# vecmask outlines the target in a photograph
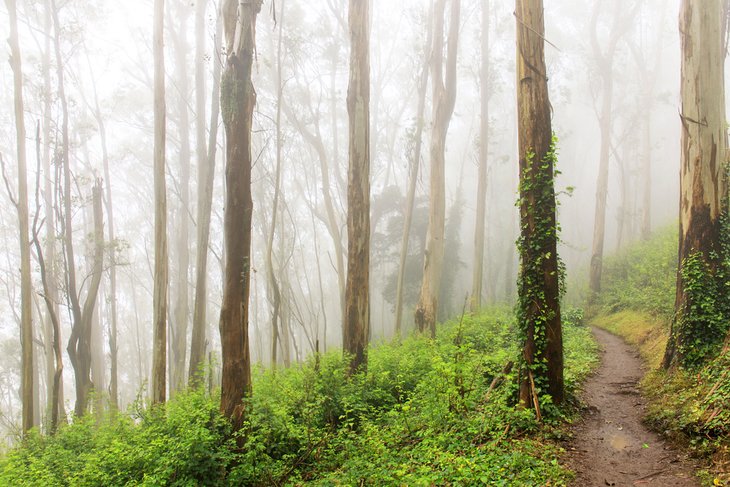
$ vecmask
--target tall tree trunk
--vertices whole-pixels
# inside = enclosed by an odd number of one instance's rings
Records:
[[[187,9],[185,5],[180,15],[176,16],[176,22],[181,23],[175,34],[176,71],[178,100],[178,130],[180,141],[179,161],[180,165],[179,191],[180,197],[178,213],[176,246],[177,276],[175,283],[173,321],[170,326],[171,337],[170,378],[170,395],[184,387],[185,381],[189,311],[188,275],[189,265],[190,171],[191,149],[190,143],[189,94],[186,62],[188,48],[187,35]]]
[[[222,17],[218,11],[216,24],[215,49],[212,58],[214,65],[210,120],[207,150],[206,155],[204,140],[202,151],[200,137],[205,131],[201,134],[198,126],[198,196],[197,213],[196,284],[190,354],[189,380],[192,385],[200,384],[199,380],[200,368],[206,361],[205,349],[207,321],[207,274],[213,188],[215,177],[215,164],[217,145],[218,121],[220,106],[220,86],[221,68],[219,43],[222,35]],[[196,70],[196,107],[204,103],[204,87]],[[196,46],[205,39],[201,31],[201,12],[196,13]],[[199,119],[205,115],[204,110],[197,113],[198,125],[205,123]],[[203,58],[203,53],[196,52],[196,58]],[[202,96],[203,102],[197,99]]]
[[[9,41],[11,52],[10,62],[14,78],[14,103],[16,130],[16,140],[18,171],[18,192],[16,206],[18,215],[20,235],[19,239],[21,262],[21,321],[20,326],[21,362],[22,429],[24,433],[37,424],[33,412],[34,383],[33,360],[32,290],[30,260],[29,219],[27,188],[26,133],[24,116],[22,64],[18,36],[17,8],[15,0],[6,0],[10,25],[10,32]]]
[[[109,242],[112,246],[109,270],[109,332],[110,362],[110,384],[109,388],[110,404],[113,410],[118,410],[118,350],[117,339],[118,335],[117,304],[116,254],[114,250],[116,243],[110,169],[106,130],[106,127],[99,102],[96,82],[92,77],[94,101],[93,111],[98,127],[101,147],[104,178],[104,205],[107,213]],[[91,64],[87,54],[87,60],[91,69]]]
[[[414,136],[412,155],[408,183],[408,188],[404,211],[404,222],[399,259],[396,290],[395,322],[395,329],[396,335],[400,336],[402,332],[403,299],[407,257],[412,223],[419,169],[421,162],[423,131],[425,120],[425,105],[429,74],[429,62],[433,39],[432,19],[433,15],[433,3],[430,4],[426,28],[426,42],[423,55],[423,63],[418,86],[418,102],[416,118],[416,128]]]
[[[275,274],[273,263],[273,247],[279,207],[282,151],[283,140],[281,124],[283,89],[282,70],[282,60],[283,28],[285,16],[285,0],[281,0],[279,8],[279,17],[278,22],[279,30],[276,50],[277,56],[275,72],[276,86],[276,115],[275,119],[276,141],[276,164],[274,180],[274,194],[272,206],[271,222],[267,236],[266,258],[267,292],[272,309],[271,322],[271,366],[276,369],[277,363],[277,348],[279,340],[281,305],[281,294],[280,287]]]
[[[611,27],[605,50],[602,49],[598,37],[598,20],[601,15],[602,2],[596,2],[592,13],[590,37],[593,56],[597,62],[601,83],[601,107],[598,115],[601,140],[599,159],[599,170],[597,180],[596,199],[592,248],[589,276],[589,300],[592,302],[600,291],[605,237],[606,205],[608,190],[609,162],[611,142],[613,95],[613,71],[614,57],[619,41],[631,25],[639,6],[642,2],[635,1],[631,9],[627,10],[623,1],[617,1],[614,5],[614,13]]]
[[[345,300],[345,316],[343,322],[343,351],[351,355],[350,372],[367,367],[367,351],[370,321],[369,283],[370,243],[370,98],[370,58],[369,54],[370,22],[369,1],[349,0],[350,51],[350,71],[347,100],[349,123],[348,215],[348,264]]]
[[[544,13],[542,0],[516,0],[517,44],[517,96],[519,145],[521,234],[520,241],[521,268],[518,286],[520,301],[518,316],[523,337],[523,357],[525,368],[520,386],[520,401],[524,406],[531,405],[539,410],[535,383],[544,384],[554,403],[560,404],[564,398],[562,333],[559,300],[559,270],[557,254],[556,206],[555,201],[551,115],[544,54]]]
[[[725,336],[711,336],[719,331],[709,323],[692,321],[698,318],[696,308],[701,308],[700,314],[705,311],[708,299],[727,300],[727,278],[721,279],[715,296],[700,296],[687,284],[701,285],[697,281],[688,283],[688,279],[710,280],[717,278],[727,251],[721,243],[723,211],[727,211],[727,184],[725,173],[727,154],[724,78],[725,40],[721,0],[683,0],[680,9],[679,26],[682,50],[681,65],[681,118],[682,124],[680,174],[679,261],[675,306],[675,319],[664,359],[665,368],[685,360],[686,355],[699,352],[691,349],[713,343],[721,343]],[[685,269],[695,257],[701,264],[703,276],[687,275]],[[719,328],[726,330],[728,326],[723,321]],[[718,302],[718,308],[727,305]]]
[[[431,165],[430,184],[430,207],[423,277],[419,301],[415,314],[416,326],[421,333],[430,330],[431,337],[435,337],[439,295],[444,253],[445,201],[445,154],[446,136],[455,104],[456,92],[456,63],[459,33],[461,0],[451,0],[451,13],[447,46],[447,53],[444,80],[444,19],[446,11],[446,0],[436,0],[434,12],[434,40],[431,61],[431,72],[433,92],[433,121],[430,152]]]
[[[76,416],[82,416],[86,411],[87,407],[88,393],[91,389],[90,372],[90,360],[87,343],[81,339],[86,336],[83,329],[82,310],[79,299],[76,281],[75,254],[73,239],[72,216],[71,174],[69,158],[69,141],[68,126],[69,122],[68,103],[65,92],[65,85],[60,41],[61,29],[56,2],[51,0],[51,8],[54,30],[53,35],[56,66],[57,88],[58,95],[61,105],[61,147],[58,151],[63,179],[62,183],[63,205],[63,244],[65,256],[67,300],[71,310],[72,322],[72,328],[67,347],[71,364],[74,370],[76,389],[76,399],[74,410]]]
[[[56,335],[56,329],[53,321],[58,315],[58,291],[55,272],[56,254],[55,211],[53,193],[53,184],[54,176],[51,164],[51,75],[51,57],[52,53],[51,36],[46,34],[42,61],[43,89],[43,111],[42,134],[43,145],[42,156],[42,162],[44,178],[43,187],[43,199],[45,222],[45,250],[36,248],[40,264],[41,256],[45,259],[45,268],[46,276],[42,276],[42,281],[47,278],[47,286],[44,285],[44,300],[47,310],[44,322],[47,370],[47,398],[46,411],[48,431],[54,432],[58,421],[59,408],[63,408],[63,404],[58,401],[58,395],[55,390],[57,370],[62,367],[62,363],[59,359],[61,347],[61,337]],[[50,0],[46,0],[44,8],[44,28],[47,33],[51,34],[53,26]],[[58,345],[59,355],[56,355],[56,345]]]
[[[151,398],[152,404],[164,403],[166,399],[167,308],[168,275],[167,216],[165,169],[166,118],[163,26],[164,22],[164,0],[155,0],[154,5],[153,28],[154,86],[154,169],[155,235],[153,310],[153,357],[151,387]]]
[[[482,304],[482,294],[485,240],[486,208],[488,166],[489,108],[489,10],[490,0],[484,0],[482,4],[481,60],[480,77],[480,115],[479,160],[477,194],[477,203],[475,229],[475,239],[471,304],[472,311],[478,310]]]
[[[590,301],[600,292],[605,232],[606,206],[608,187],[609,160],[612,122],[613,88],[613,54],[617,38],[614,33],[607,54],[603,54],[599,45],[597,34],[597,22],[601,7],[597,2],[593,9],[591,38],[593,53],[599,65],[601,84],[602,101],[599,116],[600,139],[599,168],[596,189],[596,199],[594,219],[594,227],[589,277]]]
[[[235,429],[241,429],[244,417],[244,405],[241,399],[251,393],[250,353],[249,348],[248,323],[251,261],[251,232],[253,204],[251,193],[251,170],[252,166],[251,139],[252,118],[256,95],[252,81],[252,70],[255,42],[255,30],[256,18],[261,8],[262,0],[252,0],[246,3],[241,3],[234,0],[226,0],[222,8],[227,58],[221,84],[221,107],[226,136],[226,197],[224,217],[224,231],[226,254],[222,305],[219,324],[222,348],[222,373],[221,412],[230,419]]]

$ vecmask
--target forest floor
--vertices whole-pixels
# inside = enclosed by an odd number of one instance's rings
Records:
[[[569,464],[576,473],[575,486],[631,486],[638,485],[683,487],[701,485],[694,474],[696,468],[681,452],[670,445],[643,423],[645,404],[639,390],[639,384],[644,372],[638,352],[618,337],[605,330],[594,328],[593,332],[602,350],[602,363],[597,372],[586,381],[581,399],[588,406],[583,418],[573,428],[573,438],[569,446]]]

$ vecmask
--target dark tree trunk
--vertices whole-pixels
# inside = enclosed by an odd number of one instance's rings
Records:
[[[244,417],[243,397],[251,393],[251,380],[248,323],[251,262],[251,232],[253,204],[251,193],[251,171],[252,167],[251,140],[252,117],[256,99],[256,95],[252,81],[252,66],[254,54],[256,18],[261,8],[262,0],[253,0],[243,4],[234,0],[226,0],[222,8],[227,58],[221,84],[221,111],[226,134],[226,197],[224,219],[224,234],[227,257],[224,276],[223,297],[219,324],[222,348],[222,375],[221,412],[230,419],[235,429],[241,429]]]
[[[551,116],[544,53],[544,17],[542,0],[516,0],[517,38],[517,92],[519,142],[521,241],[520,249],[521,269],[518,287],[520,295],[520,318],[524,338],[523,359],[526,365],[520,386],[520,403],[538,408],[534,382],[544,382],[555,404],[561,403],[564,395],[562,335],[559,299],[559,272],[557,254],[556,213],[553,171]],[[545,369],[539,366],[543,361],[547,362]]]

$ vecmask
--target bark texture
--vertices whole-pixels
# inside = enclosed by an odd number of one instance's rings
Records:
[[[227,257],[224,275],[223,297],[219,324],[222,348],[222,375],[221,410],[231,421],[235,429],[240,429],[244,416],[243,398],[251,392],[250,358],[248,328],[250,280],[251,229],[253,204],[251,193],[251,131],[253,110],[256,102],[256,95],[252,81],[252,66],[254,53],[256,18],[261,8],[262,0],[253,0],[244,3],[233,0],[226,0],[222,7],[226,51],[228,55],[221,83],[221,107],[226,136],[226,195],[224,219],[224,234]]]
[[[436,334],[436,321],[444,252],[445,202],[445,155],[446,137],[454,107],[456,95],[456,64],[460,17],[460,0],[451,0],[450,22],[447,44],[447,55],[444,68],[444,19],[446,11],[446,0],[436,0],[434,11],[434,27],[433,48],[431,60],[431,72],[433,91],[433,121],[430,152],[431,167],[430,182],[430,206],[423,277],[419,301],[415,313],[416,328],[421,332],[429,331],[433,338]]]
[[[520,402],[538,408],[534,382],[543,379],[547,384],[547,390],[556,404],[563,401],[563,364],[561,319],[559,301],[559,270],[558,266],[553,165],[550,154],[552,137],[551,118],[544,53],[544,16],[542,0],[516,0],[517,40],[517,95],[519,146],[521,240],[520,250],[521,268],[519,285],[521,318],[524,336],[523,358],[526,365],[520,386]],[[545,372],[545,377],[533,377],[533,372]],[[546,360],[546,370],[535,366]]]
[[[163,33],[164,15],[164,0],[154,0],[153,33],[154,79],[154,166],[155,236],[153,307],[153,356],[151,386],[151,400],[153,404],[163,403],[166,399],[167,326],[168,260],[167,235],[167,206],[165,172],[166,111],[165,94]]]
[[[345,313],[343,327],[343,350],[351,356],[350,369],[351,373],[361,367],[367,368],[367,351],[370,321],[369,312],[370,214],[370,184],[369,179],[370,157],[370,114],[369,110],[370,96],[370,68],[369,47],[370,25],[369,1],[349,0],[350,51],[350,74],[347,101],[349,120],[348,216],[347,224],[348,232],[348,266],[345,299]]]
[[[679,261],[673,330],[664,358],[665,367],[671,366],[680,355],[685,341],[693,338],[677,334],[677,327],[693,304],[683,273],[688,258],[698,254],[709,275],[715,275],[721,263],[721,219],[727,194],[727,182],[724,176],[727,148],[724,79],[725,38],[723,34],[722,0],[683,0],[680,8],[679,27],[681,42],[681,121],[682,125],[680,175]]]

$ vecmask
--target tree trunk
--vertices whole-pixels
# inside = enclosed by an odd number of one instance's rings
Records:
[[[488,160],[489,114],[489,11],[489,0],[484,0],[482,4],[481,60],[480,77],[480,107],[481,115],[479,145],[479,158],[476,219],[475,226],[475,238],[471,306],[472,311],[478,310],[482,304],[482,295],[485,237],[487,184],[488,170],[487,164]]]
[[[520,387],[520,402],[526,406],[531,405],[539,410],[535,382],[545,385],[555,405],[563,401],[563,364],[561,319],[559,301],[559,271],[557,253],[556,205],[553,178],[554,151],[552,147],[551,112],[548,94],[544,48],[544,16],[542,0],[516,0],[517,42],[517,92],[520,172],[520,205],[521,227],[520,248],[521,268],[518,286],[520,301],[518,316],[524,341],[523,358],[525,366]]]
[[[217,145],[218,122],[220,97],[219,99],[221,69],[219,40],[222,34],[222,17],[218,11],[216,24],[215,51],[212,57],[214,65],[209,134],[208,138],[207,155],[200,148],[201,142],[198,138],[198,193],[197,216],[196,280],[195,297],[190,355],[189,380],[192,385],[200,384],[199,380],[200,368],[206,361],[205,349],[207,321],[207,274],[213,188],[215,177],[215,164]],[[196,44],[200,44],[203,37],[200,32],[201,14],[199,11],[196,17]],[[201,85],[196,71],[196,104],[200,105],[198,91],[203,92],[205,87]],[[199,111],[197,115],[199,125],[203,112]],[[203,54],[199,52],[196,56],[202,58]]]
[[[175,33],[176,79],[178,98],[178,131],[180,142],[179,161],[180,165],[179,180],[179,189],[180,199],[178,211],[176,247],[177,275],[175,282],[173,321],[170,326],[171,357],[169,370],[170,376],[170,395],[184,387],[185,381],[189,311],[188,275],[189,267],[189,226],[190,204],[190,163],[191,157],[188,83],[187,74],[187,52],[189,48],[187,40],[187,8],[183,7],[182,14],[176,16],[176,22],[180,24]]]
[[[75,415],[82,416],[87,412],[89,395],[94,387],[91,378],[91,352],[93,317],[100,283],[103,272],[103,254],[104,250],[102,196],[101,183],[98,179],[92,190],[94,251],[92,264],[91,279],[86,297],[82,308],[75,286],[68,289],[72,305],[73,325],[67,348],[70,360],[75,373],[76,394]],[[68,262],[67,274],[75,276],[75,262],[73,258],[73,245],[70,234],[71,217],[70,212],[64,215],[66,220],[66,250]],[[67,170],[64,176],[67,184],[65,198],[66,212],[70,207],[70,177]]]
[[[597,2],[594,6],[591,24],[591,42],[593,53],[598,64],[601,82],[602,103],[599,115],[600,140],[599,167],[596,188],[596,200],[594,216],[594,227],[589,277],[589,300],[593,301],[600,291],[605,230],[606,206],[608,187],[609,158],[611,138],[613,94],[613,55],[617,40],[614,26],[608,49],[605,55],[601,50],[598,39],[597,24],[600,13],[601,5]]]
[[[32,290],[30,261],[29,218],[27,188],[26,134],[24,116],[22,65],[18,37],[17,9],[15,0],[6,0],[10,25],[10,32],[9,41],[11,53],[10,62],[14,77],[14,101],[16,132],[16,140],[18,171],[18,193],[16,205],[19,222],[20,236],[19,240],[21,261],[21,316],[20,331],[21,353],[21,387],[22,409],[22,429],[24,433],[37,424],[33,412],[34,383],[33,362]]]
[[[282,150],[283,140],[281,124],[283,89],[282,70],[282,52],[283,30],[285,15],[285,0],[281,0],[279,8],[279,16],[278,23],[279,29],[276,52],[277,59],[275,72],[276,86],[276,116],[275,120],[276,140],[276,164],[274,180],[274,195],[272,205],[271,221],[267,237],[266,259],[267,291],[272,308],[271,323],[271,368],[277,368],[277,347],[280,340],[279,338],[281,307],[281,293],[279,284],[276,278],[273,262],[273,247],[278,214],[280,191]]]
[[[244,417],[244,406],[242,399],[251,393],[250,360],[248,326],[251,259],[251,232],[253,204],[251,194],[251,170],[252,166],[251,143],[252,116],[256,100],[256,95],[252,81],[252,67],[255,43],[255,28],[256,18],[261,8],[262,0],[253,0],[243,4],[233,0],[226,0],[222,8],[227,58],[221,84],[221,107],[226,136],[226,197],[224,217],[224,231],[226,254],[222,305],[219,324],[222,348],[222,373],[221,412],[232,421],[234,429],[241,429]]]
[[[153,357],[151,387],[151,404],[163,403],[166,399],[167,308],[168,276],[167,223],[167,213],[165,167],[166,117],[164,56],[163,39],[164,9],[164,0],[155,0],[154,5],[153,28],[154,86],[154,169],[155,233],[154,238],[155,246],[153,306]]]
[[[602,101],[598,117],[601,137],[597,183],[592,250],[589,275],[589,301],[593,301],[601,289],[601,283],[605,233],[606,205],[608,189],[609,161],[611,142],[613,95],[613,71],[614,57],[618,42],[630,26],[641,3],[637,1],[633,5],[632,9],[628,11],[622,2],[615,2],[613,19],[608,40],[605,51],[601,49],[598,38],[598,22],[601,12],[602,2],[596,2],[592,13],[590,37],[593,55],[597,63],[602,86]]]
[[[432,337],[436,336],[436,321],[444,252],[445,200],[445,154],[446,136],[455,104],[456,92],[456,64],[460,17],[460,0],[451,0],[451,14],[447,44],[446,72],[444,77],[444,57],[443,53],[444,41],[444,18],[446,10],[446,0],[436,0],[434,12],[434,41],[431,59],[431,72],[433,92],[433,121],[430,152],[431,165],[430,184],[430,207],[423,277],[419,301],[415,313],[416,326],[420,332],[430,331]]]
[[[370,321],[369,310],[370,216],[370,110],[370,58],[369,54],[370,18],[369,1],[349,0],[350,51],[350,71],[347,100],[349,124],[348,214],[348,264],[345,300],[345,316],[343,322],[343,351],[351,356],[349,372],[367,368],[367,352]]]
[[[681,120],[682,124],[680,180],[679,261],[675,306],[675,319],[664,359],[665,368],[684,361],[686,353],[696,353],[690,349],[714,342],[721,345],[725,336],[712,336],[719,331],[707,323],[694,323],[698,313],[694,309],[701,306],[703,312],[708,299],[726,300],[727,278],[720,280],[717,296],[699,296],[688,284],[688,278],[698,278],[686,275],[685,270],[691,258],[698,258],[704,275],[699,279],[706,280],[717,278],[727,251],[721,243],[722,227],[721,215],[727,208],[727,184],[725,173],[727,154],[724,78],[725,41],[721,0],[683,0],[680,9],[679,25],[682,49],[681,68]],[[727,330],[724,321],[719,328]],[[699,282],[690,282],[696,287]],[[718,302],[717,307],[726,305]]]
[[[404,222],[399,259],[396,293],[395,318],[396,319],[395,328],[396,335],[400,336],[402,332],[403,295],[408,251],[418,177],[421,161],[423,130],[425,122],[425,105],[429,74],[429,61],[431,54],[431,48],[433,40],[433,30],[431,24],[433,16],[433,7],[431,3],[426,28],[427,34],[422,68],[418,88],[418,102],[416,118],[416,128],[414,136],[410,172],[409,171],[408,188],[404,213]]]
[[[110,376],[110,384],[109,388],[110,404],[113,410],[118,410],[118,347],[117,343],[118,331],[117,296],[116,255],[115,248],[116,244],[115,237],[113,205],[109,159],[106,131],[106,127],[99,103],[96,82],[92,77],[94,101],[93,111],[98,127],[101,146],[104,178],[104,189],[105,193],[104,204],[107,212],[109,241],[112,247],[110,258],[109,275],[109,300],[110,304],[109,317]]]

